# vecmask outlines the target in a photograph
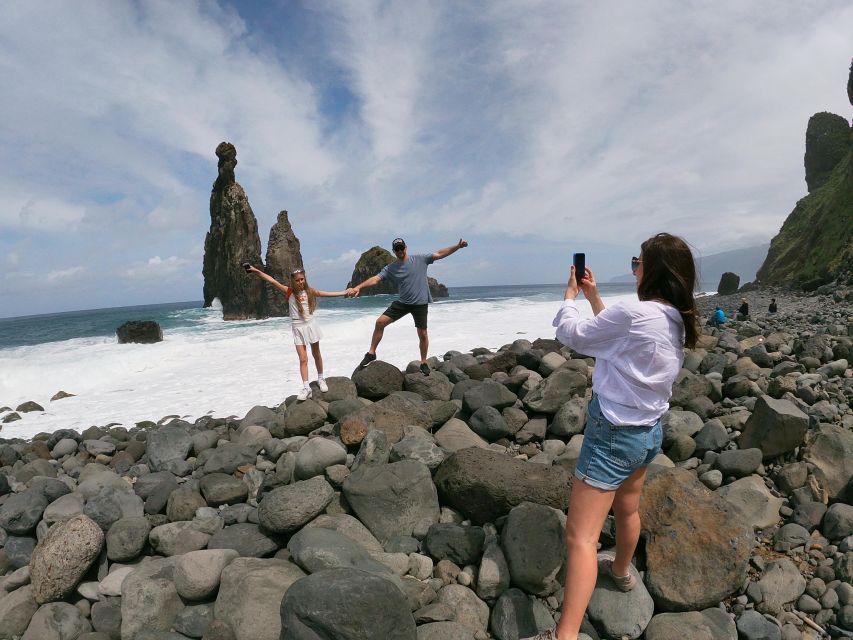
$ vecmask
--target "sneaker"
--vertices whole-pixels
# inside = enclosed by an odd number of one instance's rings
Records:
[[[626,592],[631,591],[636,585],[637,581],[629,569],[628,575],[624,576],[618,576],[613,573],[612,566],[615,557],[611,556],[603,556],[599,562],[599,570],[609,576],[619,590]]]
[[[326,393],[329,389],[325,379],[319,377],[318,381],[318,385],[319,389],[322,393]]]
[[[312,396],[312,390],[308,387],[304,387],[297,395],[297,401],[304,401]]]
[[[377,355],[367,352],[364,356],[357,368],[357,370],[363,369],[376,360]]]
[[[555,629],[550,629],[533,636],[529,637],[520,639],[521,640],[558,640]]]
[[[419,369],[421,373],[425,376],[429,376],[430,374],[430,368],[427,363],[421,363]]]

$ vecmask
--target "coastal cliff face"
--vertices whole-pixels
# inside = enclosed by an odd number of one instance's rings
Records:
[[[206,236],[203,267],[204,285],[204,307],[210,307],[215,298],[219,299],[223,308],[223,318],[227,320],[266,317],[266,291],[261,280],[246,275],[241,263],[248,262],[257,265],[261,264],[261,246],[256,220],[243,188],[235,179],[234,169],[237,163],[235,145],[224,142],[216,147],[219,174],[213,185],[210,202],[211,227]]]
[[[374,246],[362,254],[355,266],[350,280],[347,287],[352,287],[379,273],[383,267],[395,260],[395,256],[382,247]],[[387,280],[363,291],[360,295],[368,295],[391,294],[397,293],[397,285]],[[448,289],[444,284],[440,283],[434,278],[428,276],[428,285],[433,298],[449,297]]]
[[[294,233],[288,217],[288,212],[284,210],[278,214],[277,222],[271,227],[266,256],[266,272],[278,281],[289,285],[290,275],[293,270],[304,267],[301,253],[300,242]],[[267,289],[267,308],[270,316],[289,316],[289,306],[284,296],[270,285],[266,285]]]
[[[853,282],[853,135],[845,118],[827,113],[818,113],[810,119],[807,132],[805,160],[806,178],[810,193],[799,201],[784,223],[779,233],[771,242],[767,257],[757,274],[757,282],[764,285],[787,285],[812,290],[833,280]],[[848,95],[853,84],[853,65],[848,86]]]

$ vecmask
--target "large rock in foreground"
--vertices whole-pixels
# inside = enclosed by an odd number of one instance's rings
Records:
[[[154,321],[128,321],[119,326],[116,331],[119,344],[130,343],[140,343],[147,344],[159,342],[163,340],[163,333],[159,324]]]
[[[439,502],[429,469],[425,464],[410,460],[403,460],[398,462],[378,466],[363,465],[347,477],[342,486],[344,495],[359,519],[375,537],[384,542],[396,536],[411,536],[414,530],[422,527],[424,532],[439,519]]]
[[[415,622],[406,599],[402,592],[389,580],[357,569],[341,568],[315,573],[294,583],[286,593],[281,603],[281,640],[372,640],[378,638],[385,640],[417,640]]]
[[[648,479],[643,490],[640,509],[643,529],[648,533],[646,548],[647,563],[646,584],[659,610],[668,611],[698,610],[714,606],[740,588],[746,579],[748,562],[753,544],[753,531],[741,522],[741,513],[721,497],[714,495],[689,472],[681,469],[658,470]]]
[[[494,521],[499,517],[508,513],[514,507],[526,501],[564,510],[568,507],[570,474],[560,466],[550,466],[528,463],[487,449],[469,448],[458,451],[440,465],[435,475],[435,483],[444,502],[457,509],[477,524]]]
[[[101,551],[104,543],[104,533],[96,523],[85,515],[78,515],[64,522],[56,524],[38,544],[33,552],[30,564],[30,573],[34,598],[40,604],[60,600],[72,592]]]
[[[762,396],[757,399],[752,415],[747,421],[742,434],[738,439],[739,449],[761,448],[765,460],[786,453],[803,444],[809,421],[808,416],[789,400],[773,398],[769,396]]]

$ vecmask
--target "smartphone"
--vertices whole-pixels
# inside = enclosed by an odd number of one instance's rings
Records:
[[[250,268],[251,268],[251,264],[248,262],[246,262],[241,265],[247,273],[251,273]]]
[[[585,253],[573,253],[573,263],[575,270],[576,280],[579,285],[580,281],[584,278],[585,272]]]

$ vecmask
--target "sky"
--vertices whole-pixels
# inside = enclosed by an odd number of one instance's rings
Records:
[[[244,186],[258,222],[263,250],[279,210],[288,210],[313,287],[344,289],[360,252],[403,236],[413,252],[432,251],[465,238],[471,246],[431,267],[430,273],[449,286],[562,282],[573,252],[584,251],[600,282],[623,273],[642,240],[662,230],[681,235],[702,255],[763,244],[771,239],[806,188],[802,160],[807,119],[820,110],[852,117],[845,89],[853,44],[853,5],[848,0],[752,1],[615,0],[607,3],[535,0],[514,1],[244,0],[237,1],[5,0],[0,21],[0,74],[5,80],[0,114],[0,317],[202,298],[202,258],[218,142],[231,141],[238,150],[237,180]]]

